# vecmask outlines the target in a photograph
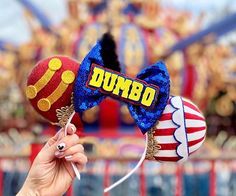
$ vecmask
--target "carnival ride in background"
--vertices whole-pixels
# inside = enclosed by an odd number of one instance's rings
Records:
[[[192,160],[194,164],[199,161],[212,160],[207,167],[210,172],[211,187],[214,195],[215,185],[215,160],[234,160],[236,156],[233,152],[236,147],[236,106],[235,102],[236,98],[236,75],[235,53],[236,43],[232,32],[236,27],[236,13],[227,14],[218,21],[214,21],[207,27],[203,27],[204,13],[195,16],[191,12],[177,10],[172,7],[163,7],[161,3],[151,0],[143,2],[139,0],[119,1],[84,0],[67,2],[69,16],[58,26],[53,25],[47,15],[29,0],[19,1],[25,10],[25,19],[32,30],[32,38],[30,42],[18,46],[0,39],[0,132],[0,145],[4,150],[0,152],[0,157],[7,157],[34,156],[38,151],[32,152],[28,145],[32,143],[41,143],[51,134],[55,132],[56,128],[49,125],[34,112],[24,97],[25,83],[29,71],[37,61],[46,57],[57,54],[64,54],[81,61],[104,32],[111,32],[117,43],[117,51],[123,72],[132,77],[136,75],[145,65],[149,65],[162,58],[167,64],[172,83],[171,88],[172,95],[178,94],[191,99],[204,111],[208,125],[208,138],[206,144]],[[126,106],[108,98],[98,106],[86,111],[82,116],[85,126],[85,133],[87,137],[82,138],[92,161],[106,157],[108,161],[103,164],[105,175],[109,175],[108,170],[112,170],[113,166],[109,167],[113,160],[126,161],[135,161],[142,151],[144,142],[131,117]],[[181,177],[183,170],[183,166],[176,166],[174,173],[177,179],[176,187],[181,187]],[[17,145],[22,147],[20,151],[14,151]],[[181,188],[176,188],[175,194],[182,192]],[[193,172],[190,165],[185,171]],[[144,167],[140,175],[140,181],[143,177]],[[107,177],[103,184],[107,185],[109,181]],[[91,171],[96,170],[91,166]],[[40,147],[35,144],[34,148]],[[141,186],[142,191],[146,188]],[[232,165],[232,170],[236,170]],[[101,164],[98,160],[97,164]]]

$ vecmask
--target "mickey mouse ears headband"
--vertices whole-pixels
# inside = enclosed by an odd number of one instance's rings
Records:
[[[170,81],[168,72],[163,62],[158,62],[146,68],[139,73],[135,79],[129,77],[120,73],[119,63],[115,51],[115,44],[110,35],[106,33],[101,40],[95,45],[84,59],[80,65],[75,61],[66,57],[57,56],[45,60],[38,63],[29,76],[26,94],[35,109],[42,115],[51,121],[62,126],[69,123],[75,114],[80,114],[84,111],[99,104],[104,99],[108,96],[127,103],[130,113],[135,120],[142,133],[146,135],[146,143],[145,150],[139,162],[131,172],[104,191],[109,191],[130,176],[141,164],[145,159],[163,161],[183,161],[187,159],[190,154],[198,149],[204,141],[206,132],[206,127],[205,120],[198,108],[192,102],[181,97],[173,97],[169,96],[170,86]],[[74,97],[71,102],[72,93]],[[73,167],[77,174],[77,170]]]

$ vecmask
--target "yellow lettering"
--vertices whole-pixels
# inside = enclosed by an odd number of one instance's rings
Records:
[[[156,93],[155,89],[151,88],[152,87],[147,87],[145,90],[145,91],[142,98],[141,104],[147,106],[147,107],[151,106],[153,101],[155,97],[155,93]]]
[[[91,80],[89,81],[89,85],[95,87],[99,87],[97,88],[101,87],[103,80],[104,74],[104,70],[100,68],[96,67],[94,67],[93,72],[93,74]]]
[[[115,95],[119,96],[120,90],[122,90],[123,91],[121,97],[126,98],[128,97],[129,89],[132,82],[132,80],[126,79],[120,76],[118,76],[117,83],[112,93]]]
[[[110,72],[106,72],[105,75],[105,77],[103,85],[103,89],[106,91],[111,92],[113,90],[116,80],[118,76],[117,74],[111,74]]]
[[[95,67],[93,68],[93,72],[89,82],[88,83],[89,86],[97,88],[102,88],[102,90],[112,93],[109,95],[114,95],[137,102],[137,104],[140,104],[144,106],[148,107],[152,105],[156,96],[156,89],[153,87],[147,85],[141,81],[137,80],[133,80],[125,77],[125,76],[114,73],[112,71],[108,71],[100,67]]]
[[[139,101],[143,88],[143,84],[142,84],[139,82],[134,81],[132,84],[132,88],[130,93],[129,95],[129,99],[135,101]]]

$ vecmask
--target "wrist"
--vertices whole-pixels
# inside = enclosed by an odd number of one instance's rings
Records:
[[[40,195],[39,191],[28,183],[27,180],[26,181],[23,186],[19,192],[16,196],[40,196]]]

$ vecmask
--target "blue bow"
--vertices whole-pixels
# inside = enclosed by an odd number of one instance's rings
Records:
[[[146,83],[154,85],[159,87],[159,93],[156,101],[154,105],[149,108],[138,105],[127,103],[130,113],[136,122],[137,125],[141,130],[143,134],[150,130],[157,122],[158,119],[160,118],[169,98],[170,84],[169,75],[166,67],[164,63],[160,61],[144,69],[137,75],[137,79],[145,81]],[[82,62],[79,69],[74,88],[74,106],[76,112],[81,113],[86,110],[100,104],[108,95],[103,93],[97,89],[94,90],[90,88],[88,88],[86,84],[88,80],[90,74],[92,62],[104,67],[104,63],[101,54],[101,45],[100,40],[91,50]]]

